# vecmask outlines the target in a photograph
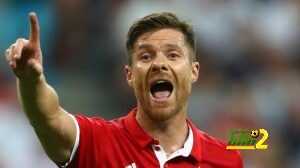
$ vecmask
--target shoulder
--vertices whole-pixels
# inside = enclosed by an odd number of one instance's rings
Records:
[[[113,128],[117,128],[122,126],[123,118],[123,117],[112,120],[107,120],[101,117],[91,117],[79,114],[80,115],[75,115],[75,117],[79,125],[79,127],[90,128],[88,129],[94,128],[98,129],[101,128],[106,129]]]
[[[76,125],[77,130],[76,141],[73,150],[75,155],[70,159],[72,160],[69,166],[70,168],[77,167],[99,167],[94,164],[97,164],[99,160],[105,157],[105,154],[112,150],[112,146],[116,141],[117,138],[121,139],[119,135],[123,135],[122,127],[122,123],[123,117],[113,120],[106,120],[101,117],[90,117],[82,114],[78,114],[74,115],[76,120]]]
[[[202,157],[203,161],[208,162],[214,165],[220,165],[232,168],[242,168],[242,158],[240,152],[237,150],[230,150],[226,149],[227,143],[204,132],[198,129],[196,131],[197,137],[197,141],[202,143],[201,144],[202,152]]]
[[[124,130],[121,121],[122,123],[122,118],[120,118],[113,120],[105,120],[104,118],[98,117],[90,117],[83,115],[76,115],[75,118],[76,118],[78,127],[77,128],[79,143],[79,147],[85,148],[89,148],[88,151],[92,151],[97,148],[104,148],[104,144],[111,144],[111,141],[123,135],[125,131]]]

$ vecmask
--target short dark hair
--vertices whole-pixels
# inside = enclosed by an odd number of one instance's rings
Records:
[[[186,22],[179,19],[175,14],[168,12],[163,12],[159,13],[154,13],[146,16],[134,22],[132,26],[130,28],[127,35],[127,39],[126,43],[128,58],[129,65],[133,64],[132,63],[132,52],[135,43],[138,38],[139,37],[145,33],[153,31],[164,28],[172,28],[177,30],[183,33],[186,41],[189,45],[191,48],[193,52],[193,54],[191,54],[191,60],[195,60],[196,59],[195,52],[196,49],[195,44],[194,34],[192,26],[190,25]]]

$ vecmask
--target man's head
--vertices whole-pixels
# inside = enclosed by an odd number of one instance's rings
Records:
[[[135,96],[136,96],[139,108],[143,110],[147,116],[154,120],[166,120],[178,113],[178,112],[186,110],[188,97],[191,91],[191,86],[198,78],[199,65],[196,61],[195,50],[195,44],[194,35],[191,26],[177,18],[174,14],[168,13],[156,13],[147,16],[135,22],[129,30],[127,40],[127,49],[129,57],[129,64],[126,68],[128,84],[134,89]]]

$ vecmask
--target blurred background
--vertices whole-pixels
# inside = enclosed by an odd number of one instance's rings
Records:
[[[54,168],[55,166],[45,155],[37,138],[21,110],[16,96],[15,79],[13,74],[5,61],[4,52],[18,37],[28,37],[29,25],[27,16],[28,12],[33,11],[37,12],[41,28],[41,39],[45,71],[48,81],[58,92],[61,103],[66,110],[72,113],[82,113],[88,115],[97,115],[109,119],[125,115],[135,104],[135,99],[131,89],[127,85],[123,68],[127,61],[125,46],[126,32],[133,21],[153,12],[166,11],[174,12],[193,25],[197,36],[198,57],[201,67],[199,81],[194,85],[193,92],[190,99],[189,114],[193,121],[203,130],[215,136],[227,141],[230,130],[234,128],[266,128],[269,133],[269,138],[266,142],[269,146],[268,150],[241,151],[244,158],[245,168],[299,168],[300,162],[300,28],[300,0],[163,0],[113,0],[109,1],[97,0],[21,0],[0,0],[0,52],[3,56],[0,61],[0,168]]]

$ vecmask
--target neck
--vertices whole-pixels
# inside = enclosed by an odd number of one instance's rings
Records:
[[[184,144],[188,135],[188,128],[186,120],[187,110],[187,106],[184,106],[181,111],[178,112],[173,116],[166,120],[160,121],[154,120],[150,118],[147,114],[141,107],[142,106],[138,106],[138,110],[137,113],[136,118],[138,122],[145,131],[156,140],[158,140],[160,144],[164,149],[164,151],[168,154],[172,153],[177,150],[181,148]]]

